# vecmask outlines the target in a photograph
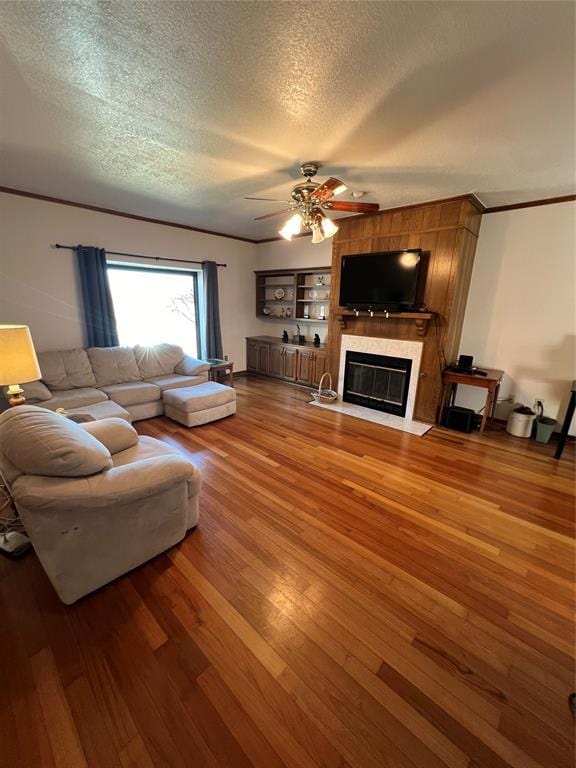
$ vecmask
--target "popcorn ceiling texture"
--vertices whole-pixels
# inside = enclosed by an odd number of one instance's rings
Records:
[[[241,200],[244,195],[286,198],[302,160],[324,161],[321,176],[335,173],[385,207],[475,191],[487,205],[573,193],[574,72],[573,49],[574,7],[572,3],[401,2],[23,2],[0,2],[0,78],[2,102],[0,184],[255,238],[274,235],[277,221],[253,222],[254,217],[274,209],[274,204]]]

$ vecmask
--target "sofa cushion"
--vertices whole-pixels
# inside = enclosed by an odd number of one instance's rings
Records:
[[[132,347],[120,347],[97,348],[89,348],[87,352],[96,380],[96,387],[135,381],[140,381],[141,377]]]
[[[67,409],[68,416],[78,423],[82,423],[86,421],[93,423],[91,419],[102,420],[112,418],[121,419],[131,424],[132,419],[130,412],[112,400],[106,400],[106,401],[76,408],[71,408]]]
[[[236,392],[233,388],[213,382],[207,382],[192,387],[168,390],[163,393],[163,399],[165,404],[182,411],[186,413],[192,413],[217,407],[236,400]]]
[[[61,390],[57,390],[51,399],[43,402],[42,406],[54,411],[59,408],[75,408],[92,405],[96,403],[105,402],[109,399],[106,394],[100,390],[93,388],[77,388],[79,389]]]
[[[124,407],[139,404],[156,401],[161,398],[161,391],[159,387],[147,382],[129,382],[122,384],[116,384],[102,387],[102,391],[106,393],[113,401]]]
[[[209,372],[210,367],[206,361],[197,359],[185,354],[183,358],[176,366],[174,370],[175,373],[183,375],[198,375],[204,372]]]
[[[153,377],[172,374],[177,364],[183,359],[184,355],[182,348],[176,345],[164,343],[148,347],[138,345],[133,348],[142,379],[149,379]]]
[[[109,450],[93,436],[65,417],[36,406],[23,405],[6,412],[0,417],[0,439],[6,456],[23,474],[64,477],[82,477],[92,475],[112,467],[112,459]]]
[[[21,384],[21,386],[24,391],[24,396],[28,404],[32,404],[48,400],[52,397],[52,393],[50,391],[42,381],[28,382],[30,383]],[[3,387],[4,394],[7,394],[8,387]]]
[[[137,445],[139,440],[138,434],[134,428],[122,418],[116,418],[112,417],[90,422],[80,424],[81,428],[90,434],[106,446],[112,455],[122,452]]]
[[[196,385],[206,381],[206,376],[189,376],[174,374],[169,375],[154,377],[147,379],[148,382],[154,384],[160,388],[162,392],[169,389],[182,388]]]
[[[85,349],[72,349],[44,352],[38,352],[38,358],[42,374],[42,381],[52,390],[66,390],[74,388],[91,387],[96,386],[96,380]]]

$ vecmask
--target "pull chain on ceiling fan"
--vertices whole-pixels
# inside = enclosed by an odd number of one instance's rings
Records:
[[[331,237],[339,230],[335,222],[324,214],[323,210],[342,211],[354,213],[368,213],[378,211],[379,204],[341,201],[333,201],[333,197],[346,191],[347,187],[344,183],[338,179],[331,177],[321,184],[311,181],[318,171],[319,165],[313,162],[307,162],[300,167],[300,171],[306,180],[296,184],[290,193],[292,200],[287,208],[257,217],[255,220],[261,220],[289,213],[294,212],[279,231],[280,235],[290,241],[294,236],[307,231],[312,231],[312,243],[320,243],[325,239]],[[267,198],[244,198],[255,200],[264,200]]]

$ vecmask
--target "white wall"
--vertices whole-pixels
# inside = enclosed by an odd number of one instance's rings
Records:
[[[289,242],[285,240],[256,245],[257,261],[257,269],[261,270],[276,269],[293,269],[322,267],[331,265],[331,257],[332,241],[328,239],[318,244],[312,244],[310,237],[301,237]],[[296,331],[296,320],[256,319],[256,335],[280,336],[285,328],[291,336]],[[325,343],[328,327],[327,323],[320,323],[316,324],[307,322],[300,324],[301,331],[308,340],[312,340],[315,333],[319,334],[321,342]]]
[[[546,415],[563,420],[571,382],[576,377],[575,352],[576,325],[575,320],[575,241],[576,203],[566,202],[485,215],[482,222],[460,348],[460,353],[473,355],[477,365],[502,369],[506,372],[500,396],[513,395],[515,401],[532,406],[536,398],[543,400]],[[477,409],[483,405],[481,390],[460,386],[457,404]],[[505,419],[511,406],[501,403],[496,414]]]
[[[78,286],[73,252],[50,248],[53,243],[97,245],[112,250],[173,258],[176,266],[179,259],[212,259],[229,265],[219,269],[219,284],[224,353],[235,362],[236,370],[245,370],[245,336],[255,334],[254,293],[255,246],[250,243],[139,221],[73,207],[0,193],[0,323],[28,323],[38,350],[84,346]]]

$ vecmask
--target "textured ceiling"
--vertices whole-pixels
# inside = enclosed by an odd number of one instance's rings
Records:
[[[246,195],[286,199],[303,160],[324,162],[320,176],[335,174],[383,208],[474,191],[487,206],[573,193],[574,187],[574,4],[570,2],[176,2],[24,2],[0,2],[0,73],[1,85],[0,184],[49,195],[254,238],[273,236],[283,219],[255,223],[252,218],[283,206],[241,199]]]

